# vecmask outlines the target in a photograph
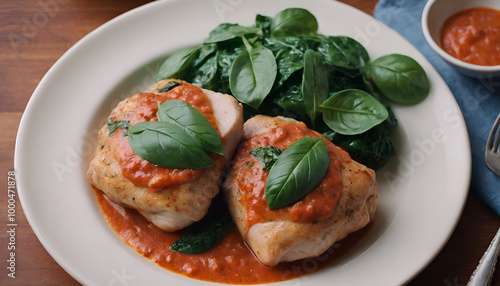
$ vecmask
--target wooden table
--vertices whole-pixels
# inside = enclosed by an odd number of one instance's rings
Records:
[[[16,1],[0,1],[0,130],[0,180],[3,190],[0,198],[0,285],[75,285],[79,284],[55,262],[42,246],[30,227],[23,214],[21,205],[17,200],[15,207],[17,224],[16,233],[16,279],[9,278],[7,269],[9,256],[8,245],[9,241],[7,181],[9,171],[13,170],[13,163],[15,139],[19,122],[26,104],[39,81],[56,60],[68,49],[86,34],[111,19],[125,12],[150,1],[138,0],[108,0],[104,1],[92,0],[81,1],[63,0],[20,0]],[[465,285],[480,258],[500,225],[500,218],[475,196],[472,189],[462,216],[452,236],[435,260],[412,281],[409,285],[444,285],[448,286]],[[372,15],[376,0],[342,0]],[[500,285],[500,272],[493,281],[494,285]]]

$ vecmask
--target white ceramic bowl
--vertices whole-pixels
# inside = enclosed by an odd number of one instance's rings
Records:
[[[455,13],[464,9],[476,7],[489,7],[500,10],[500,1],[496,0],[428,0],[424,8],[422,16],[422,27],[424,35],[428,43],[435,52],[464,75],[475,77],[500,77],[500,65],[492,66],[484,66],[467,63],[452,56],[443,50],[440,46],[440,36],[441,28],[446,19]]]

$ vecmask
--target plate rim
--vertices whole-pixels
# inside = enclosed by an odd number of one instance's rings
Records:
[[[19,168],[21,154],[18,154],[26,143],[24,139],[26,126],[32,119],[30,119],[33,113],[31,111],[34,107],[37,101],[42,100],[42,94],[39,90],[50,80],[52,74],[58,69],[62,62],[72,55],[73,51],[88,39],[99,33],[114,23],[118,22],[132,14],[146,11],[150,6],[165,5],[158,2],[183,2],[176,0],[167,0],[165,1],[151,2],[126,12],[110,20],[85,36],[63,54],[49,69],[35,89],[29,100],[19,125],[18,133],[16,137],[14,160],[14,168],[16,172]],[[63,259],[56,255],[53,249],[43,236],[39,228],[35,224],[31,214],[30,210],[23,208],[27,203],[21,179],[18,186],[19,198],[28,223],[43,246],[55,261],[74,278],[80,282],[86,281],[85,277],[81,277],[79,271],[66,264]],[[446,244],[453,233],[459,221],[467,200],[467,195],[470,189],[471,171],[471,152],[467,129],[465,125],[462,113],[460,112],[461,119],[464,124],[465,132],[461,135],[466,135],[467,141],[464,143],[469,152],[465,159],[467,167],[468,178],[466,178],[467,184],[462,203],[459,209],[456,210],[458,214],[451,229],[446,238],[432,257],[429,257],[426,264],[421,266],[419,270],[406,280],[407,282],[415,277],[432,262]],[[344,5],[350,8],[358,11],[364,13],[344,3],[336,2],[335,5]],[[457,101],[452,97],[454,103],[458,109]],[[393,30],[386,26],[387,29]],[[451,91],[448,92],[452,95]],[[400,36],[400,38],[406,40]]]

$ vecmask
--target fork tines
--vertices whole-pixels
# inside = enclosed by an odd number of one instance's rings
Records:
[[[499,114],[490,133],[487,141],[486,148],[494,152],[500,152],[499,147],[500,139],[500,135],[497,134],[498,128],[500,124],[500,114]]]

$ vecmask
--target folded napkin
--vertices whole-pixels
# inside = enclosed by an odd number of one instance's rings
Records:
[[[461,75],[434,52],[427,43],[422,32],[421,21],[422,12],[426,2],[425,0],[380,0],[375,7],[374,16],[381,21],[399,33],[414,45],[431,63],[441,75],[454,95],[464,116],[468,130],[472,149],[472,168],[471,191],[476,193],[500,216],[500,177],[489,170],[484,161],[484,150],[488,135],[494,122],[500,111],[500,78],[492,79],[476,79]]]

